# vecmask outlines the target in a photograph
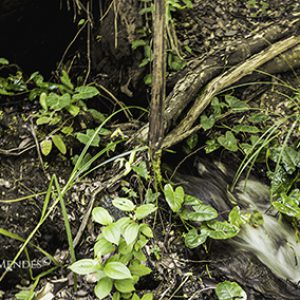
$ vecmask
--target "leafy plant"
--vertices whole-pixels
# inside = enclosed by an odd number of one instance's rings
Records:
[[[165,198],[172,211],[178,215],[188,229],[188,232],[184,234],[185,244],[188,248],[195,248],[205,243],[208,237],[214,239],[228,239],[237,235],[242,225],[250,222],[251,215],[246,213],[242,213],[237,206],[233,208],[229,215],[229,221],[221,221],[217,220],[218,212],[211,206],[204,203],[199,199],[190,195],[185,194],[184,189],[180,186],[174,190],[171,184],[166,184],[164,187],[164,192]]]
[[[95,222],[101,225],[101,231],[94,246],[94,259],[83,259],[76,262],[69,267],[75,273],[82,275],[92,274],[97,282],[94,291],[98,299],[103,299],[112,294],[112,299],[128,298],[136,300],[140,299],[138,294],[134,293],[135,289],[134,285],[139,281],[140,277],[150,274],[151,270],[145,263],[147,259],[143,251],[143,249],[153,235],[151,228],[145,223],[141,221],[151,214],[156,211],[157,207],[153,204],[149,204],[135,205],[132,201],[127,198],[116,198],[112,201],[112,205],[128,215],[117,220],[103,207],[97,207],[93,209],[92,215]],[[141,299],[146,300],[153,298],[152,294],[146,294]]]
[[[225,282],[218,283],[215,291],[217,296],[219,300],[234,300],[236,299],[245,300],[247,299],[247,295],[245,292],[236,282],[224,281]]]

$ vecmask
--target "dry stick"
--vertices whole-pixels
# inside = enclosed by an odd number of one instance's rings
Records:
[[[166,23],[165,20],[165,0],[155,0],[154,23],[154,38],[153,45],[154,43],[153,60],[153,74],[152,91],[150,112],[149,123],[149,134],[148,136],[149,144],[152,154],[154,155],[156,151],[160,149],[164,135],[164,126],[163,124],[164,120],[165,98],[165,93],[166,81],[165,77],[166,73],[166,65],[165,42]]]
[[[184,135],[186,131],[190,130],[194,123],[210,102],[213,97],[222,90],[236,82],[246,75],[250,74],[261,66],[277,56],[300,43],[300,37],[294,36],[278,42],[268,48],[253,56],[244,62],[212,80],[204,89],[200,96],[196,98],[194,103],[184,119],[181,122],[166,138],[163,145],[164,148],[169,147],[184,139]]]

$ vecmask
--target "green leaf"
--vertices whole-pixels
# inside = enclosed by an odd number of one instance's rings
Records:
[[[112,299],[113,300],[120,300],[121,298],[120,294],[117,290],[116,292],[114,292]]]
[[[190,230],[184,236],[185,246],[191,249],[195,248],[204,243],[205,243],[206,240],[208,236],[208,234],[205,230],[199,234],[197,229],[195,228],[194,228]]]
[[[147,293],[144,295],[143,296],[141,299],[142,300],[153,300],[153,294],[151,293]]]
[[[105,266],[103,270],[105,274],[109,277],[113,279],[119,280],[124,279],[131,279],[132,277],[129,269],[123,264],[119,262],[108,262]]]
[[[230,95],[226,95],[225,98],[226,103],[227,103],[230,108],[236,111],[244,111],[249,109],[249,105],[244,101],[242,101],[235,97]]]
[[[9,61],[7,59],[0,57],[0,65],[8,65],[9,63]]]
[[[148,226],[150,225],[144,224],[140,224],[139,227],[140,225],[140,229],[139,229],[142,234],[148,238],[153,238],[153,234],[152,229]]]
[[[42,125],[47,124],[53,119],[50,117],[42,116],[38,118],[36,122],[37,125]]]
[[[134,242],[137,238],[139,231],[139,225],[137,223],[133,222],[131,222],[126,228],[123,234],[123,236],[127,244],[128,245],[129,245]]]
[[[256,114],[252,114],[248,119],[248,121],[254,124],[262,124],[260,123],[264,122],[269,119],[269,116],[265,114],[259,113],[254,113]]]
[[[100,279],[94,289],[94,292],[98,299],[103,299],[107,297],[110,293],[112,289],[113,285],[113,281],[109,278],[107,277],[103,277],[105,278]]]
[[[76,138],[82,143],[86,145],[86,143],[87,145],[92,138],[94,138],[93,139],[90,145],[96,147],[98,147],[100,142],[100,138],[99,135],[95,135],[94,137],[95,131],[94,129],[88,129],[87,128],[86,133],[78,133],[76,134]]]
[[[235,152],[238,150],[238,145],[237,140],[231,131],[227,131],[224,137],[224,135],[218,137],[217,140],[221,146],[222,146],[226,149],[230,151]]]
[[[74,88],[74,87],[69,77],[68,73],[64,70],[62,70],[62,76],[60,77],[61,81],[65,86],[71,90],[75,89]]]
[[[98,95],[99,93],[98,89],[94,87],[90,86],[80,86],[75,89],[76,94],[73,95],[72,100],[76,101],[80,100],[84,100],[92,98]]]
[[[213,152],[218,149],[220,148],[220,144],[218,143],[216,139],[210,139],[212,140],[207,140],[206,143],[205,147],[205,151],[207,154]]]
[[[78,106],[74,105],[70,105],[66,107],[66,110],[74,117],[78,115],[80,111],[80,108]]]
[[[108,241],[116,245],[120,244],[119,243],[121,234],[118,225],[115,223],[113,223],[104,228],[102,230],[103,237]]]
[[[100,267],[98,262],[96,260],[92,259],[84,259],[77,261],[70,266],[69,267],[73,272],[78,274],[81,275],[85,275],[96,272],[99,268]]]
[[[137,261],[133,261],[129,267],[129,271],[130,270],[132,275],[135,275],[139,277],[145,276],[151,273],[153,271],[148,267],[147,267],[143,264]]]
[[[287,147],[283,150],[282,159],[283,165],[288,174],[291,174],[296,171],[297,168],[300,168],[300,151],[298,151],[291,147]]]
[[[280,212],[291,217],[296,217],[294,218],[300,219],[300,208],[298,205],[298,203],[299,199],[296,199],[296,200],[290,197],[283,193],[282,192],[280,201],[276,201],[272,202],[272,205]]]
[[[135,211],[135,215],[138,220],[144,219],[146,217],[157,210],[157,207],[153,204],[145,204],[138,206]]]
[[[116,280],[114,283],[115,288],[120,292],[123,293],[129,293],[135,290],[135,288],[133,284],[133,280],[131,279],[125,279],[121,280]]]
[[[132,45],[131,45],[133,50],[137,49],[138,47],[145,46],[147,44],[145,40],[139,39],[138,40],[134,40],[132,43]]]
[[[51,137],[53,142],[56,147],[61,153],[65,155],[67,151],[65,144],[63,140],[60,135],[54,135]]]
[[[70,135],[73,131],[74,130],[73,127],[69,126],[64,126],[61,130],[62,133],[66,135]]]
[[[259,133],[260,131],[260,129],[258,127],[254,126],[247,125],[243,125],[239,124],[241,125],[237,125],[232,128],[233,131],[237,133],[242,132],[256,134],[254,133]]]
[[[198,134],[192,134],[191,137],[190,135],[186,141],[186,145],[187,145],[189,150],[192,150],[197,146],[199,138],[198,140]]]
[[[102,207],[95,207],[92,212],[92,216],[94,221],[102,225],[108,225],[112,223],[113,222],[113,218],[112,217],[106,209]]]
[[[122,235],[123,232],[124,233],[125,230],[127,226],[131,223],[132,219],[128,217],[125,217],[121,218],[116,222],[115,223]]]
[[[101,239],[98,239],[94,246],[94,253],[96,257],[100,257],[104,255],[109,254],[115,251],[115,247],[112,243],[108,241],[104,238],[99,238]]]
[[[47,96],[46,103],[52,110],[61,110],[71,104],[71,98],[70,94],[66,93],[61,96],[60,96],[55,93],[51,93]]]
[[[215,239],[220,240],[227,239],[231,238],[235,236],[239,233],[239,228],[236,226],[225,221],[224,222],[218,221],[209,221],[211,222],[207,222],[207,224],[209,228],[208,233],[209,237]]]
[[[134,203],[130,200],[126,198],[116,197],[112,202],[113,205],[117,208],[123,211],[125,211],[129,212],[134,210],[135,208],[135,207]]]
[[[46,111],[48,110],[47,99],[47,94],[44,92],[40,94],[39,101],[42,108]]]
[[[208,221],[214,219],[218,216],[218,213],[212,206],[201,203],[194,206],[193,207],[193,211],[184,210],[180,215],[183,219],[192,221],[197,222]]]
[[[49,155],[52,149],[52,141],[50,140],[43,140],[40,144],[41,151],[44,156],[45,156]]]
[[[214,116],[212,115],[208,117],[204,114],[200,116],[200,122],[204,130],[205,131],[210,129],[214,126],[216,121]]]
[[[147,180],[149,176],[149,173],[147,167],[146,162],[143,161],[137,165],[132,167],[135,173],[141,177]]]
[[[249,217],[248,219],[242,215],[242,214],[239,207],[237,206],[235,206],[230,212],[228,218],[230,223],[235,226],[240,227],[248,222],[249,222]]]
[[[106,118],[104,114],[100,113],[98,110],[94,109],[88,109],[88,112],[91,113],[92,116],[94,120],[95,120],[100,123],[104,122]]]
[[[180,186],[175,189],[175,192],[170,184],[166,184],[164,187],[164,194],[167,202],[173,212],[179,212],[184,201],[184,189]]]
[[[241,300],[245,300],[247,299],[247,295],[243,289],[235,282],[223,281],[225,282],[219,283],[218,283],[215,290],[219,300],[235,300],[239,299]]]
[[[135,293],[134,293],[131,299],[132,300],[141,300],[139,296]]]

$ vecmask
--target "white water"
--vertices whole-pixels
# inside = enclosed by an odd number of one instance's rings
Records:
[[[300,243],[295,240],[295,232],[289,225],[279,221],[270,211],[268,198],[269,194],[267,186],[255,180],[248,180],[246,183],[242,181],[237,185],[235,196],[238,203],[249,208],[246,210],[258,210],[263,214],[264,224],[258,227],[254,227],[248,224],[243,227],[237,238],[233,239],[232,242],[242,248],[255,254],[259,260],[269,268],[274,274],[283,279],[291,281],[297,284],[300,282]],[[268,214],[264,212],[269,211]]]

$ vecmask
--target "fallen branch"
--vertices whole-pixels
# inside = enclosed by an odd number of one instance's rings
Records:
[[[274,44],[268,48],[253,56],[249,59],[212,80],[197,98],[186,116],[174,130],[165,138],[163,146],[165,148],[169,147],[184,139],[184,133],[190,129],[203,111],[208,105],[213,97],[224,89],[235,83],[245,76],[250,74],[263,65],[282,53],[300,44],[300,37],[291,37]]]

